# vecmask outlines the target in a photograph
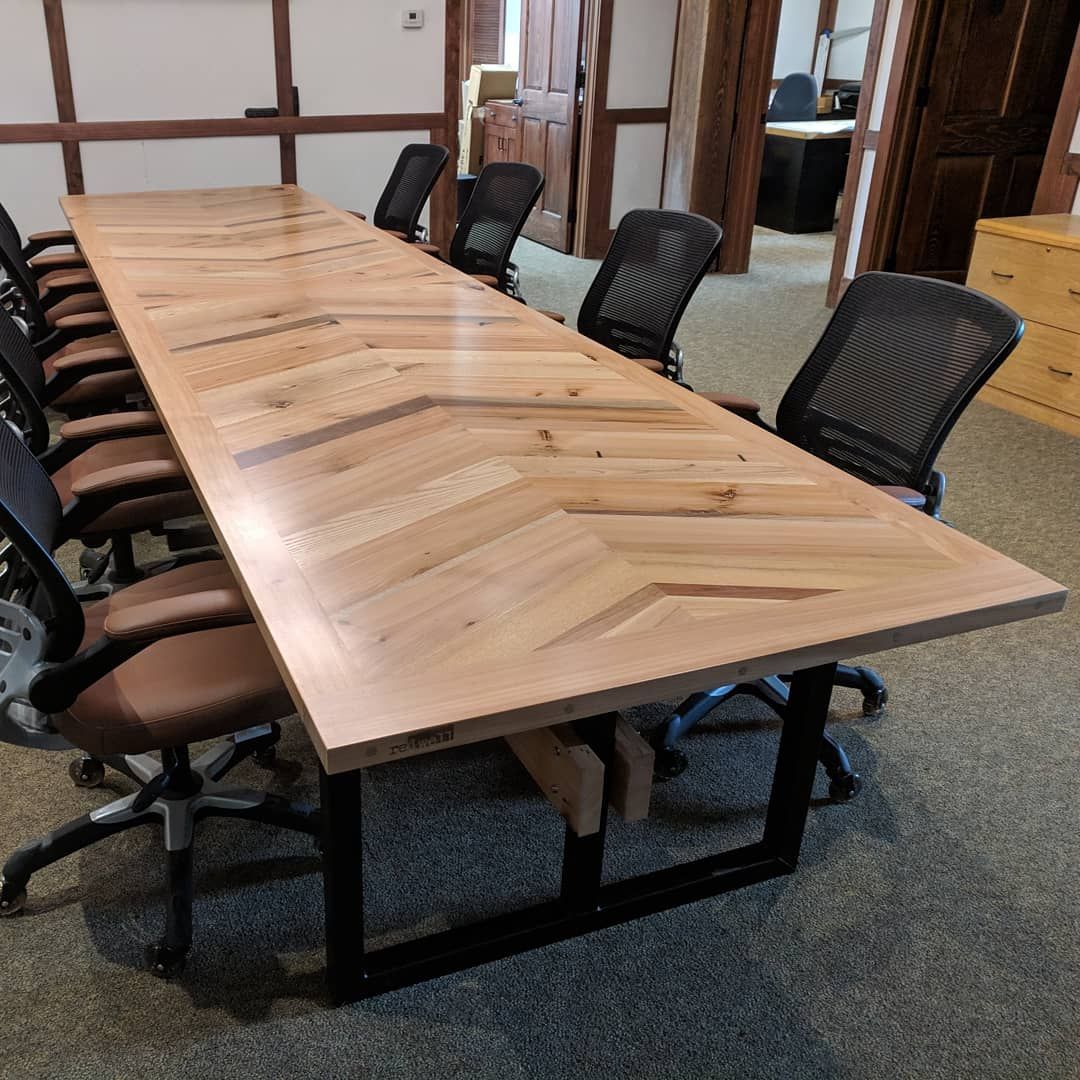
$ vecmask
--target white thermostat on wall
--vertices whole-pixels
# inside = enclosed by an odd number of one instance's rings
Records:
[[[402,11],[402,26],[405,28],[422,28],[424,24],[424,12],[422,9],[408,8]]]

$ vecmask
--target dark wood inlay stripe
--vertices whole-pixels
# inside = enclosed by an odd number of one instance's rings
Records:
[[[291,258],[296,258],[319,253],[370,245],[377,242],[373,239],[365,239],[357,241],[307,250],[291,252],[281,255],[258,259],[252,261],[267,262],[278,261]]]
[[[169,351],[175,354],[190,352],[217,345],[262,337],[272,336],[290,330],[319,325],[332,325],[336,322],[332,317],[325,315],[318,315],[248,331],[207,340],[173,348]]]
[[[668,583],[658,582],[655,586],[669,596],[775,600],[794,600],[829,594],[839,590],[829,588],[766,586],[718,585],[687,583]]]
[[[350,417],[320,429],[306,432],[236,454],[234,458],[240,468],[244,469],[269,462],[333,440],[435,407],[432,401],[425,397],[417,397],[358,416]]]
[[[290,219],[324,215],[324,211],[320,210],[310,210],[280,215],[250,219],[226,223],[225,227],[232,228],[256,224],[288,220]]]

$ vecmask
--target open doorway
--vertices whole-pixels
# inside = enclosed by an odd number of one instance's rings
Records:
[[[848,160],[860,112],[869,108],[870,95],[861,92],[874,25],[875,7],[885,5],[885,0],[823,0],[820,4],[797,0],[783,0],[777,29],[760,176],[750,248],[750,268],[768,272],[788,266],[805,287],[827,289],[843,202]]]

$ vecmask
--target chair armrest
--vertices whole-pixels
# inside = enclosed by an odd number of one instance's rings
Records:
[[[77,335],[81,335],[107,328],[111,329],[115,326],[112,316],[107,310],[98,309],[76,314],[67,314],[57,319],[55,325],[55,329],[71,333]]]
[[[381,231],[385,234],[406,242],[408,242],[409,238],[407,234],[398,230],[388,229],[382,229]]]
[[[125,498],[135,498],[167,491],[177,490],[177,482],[182,481],[186,486],[187,478],[179,461],[172,459],[153,459],[105,468],[80,477],[71,485],[72,494],[81,499],[114,494],[121,489],[130,488],[134,489],[131,494],[125,494]]]
[[[47,382],[43,403],[62,413],[78,410],[84,412],[125,406],[130,396],[135,395],[144,396],[146,391],[136,370],[132,367],[124,367],[117,370],[106,370],[72,376],[57,376]]]
[[[927,497],[922,493],[914,489],[902,486],[892,485],[877,485],[877,489],[909,506],[919,509],[923,509],[927,502]]]
[[[39,277],[58,269],[81,269],[86,267],[85,257],[78,251],[71,252],[58,252],[37,255],[29,260],[30,267]]]
[[[166,637],[224,627],[252,623],[253,617],[239,588],[227,588],[202,591],[190,595],[165,598],[123,608],[108,615],[103,626],[105,635],[114,641],[133,642],[155,641]]]
[[[89,286],[96,289],[98,284],[90,269],[69,267],[50,270],[42,275],[38,279],[39,290],[51,291],[77,288],[81,286]]]
[[[474,274],[469,276],[479,283],[492,288],[499,289],[500,285],[499,280],[495,277],[491,275],[481,274]]]
[[[441,256],[441,250],[438,245],[427,243],[416,243],[413,246],[427,254],[437,257]]]
[[[761,409],[761,405],[752,399],[735,395],[705,392],[697,395],[727,410],[748,418],[756,418]]]
[[[105,302],[100,291],[76,293],[65,297],[47,309],[45,313],[47,325],[54,328],[60,328],[59,323],[68,317],[94,313],[107,312]]]
[[[560,324],[565,324],[566,320],[566,316],[561,313],[549,310],[539,309],[541,314],[554,321]]]
[[[51,362],[53,369],[56,373],[71,371],[78,373],[84,372],[110,370],[120,370],[134,367],[130,355],[124,347],[101,347],[73,351],[57,358]]]
[[[59,246],[77,246],[73,231],[65,229],[37,232],[27,237],[27,242],[23,248],[22,252],[24,259],[30,259],[50,247]]]
[[[349,210],[348,213],[354,216],[363,221],[368,221],[365,213],[359,211]]]
[[[634,359],[634,363],[652,372],[661,374],[665,371],[665,367],[661,362],[654,359]]]
[[[60,427],[59,436],[62,440],[72,441],[81,440],[99,441],[120,437],[163,433],[163,428],[159,415],[153,411],[130,411],[93,416],[67,421]]]

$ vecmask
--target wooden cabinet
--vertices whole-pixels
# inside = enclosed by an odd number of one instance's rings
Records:
[[[520,161],[520,107],[510,102],[496,101],[485,102],[484,146],[484,163]]]
[[[966,284],[1004,302],[1025,319],[1027,328],[1020,345],[990,380],[979,397],[989,402],[1080,437],[1080,216],[1059,214],[981,220],[976,227],[976,240]]]

